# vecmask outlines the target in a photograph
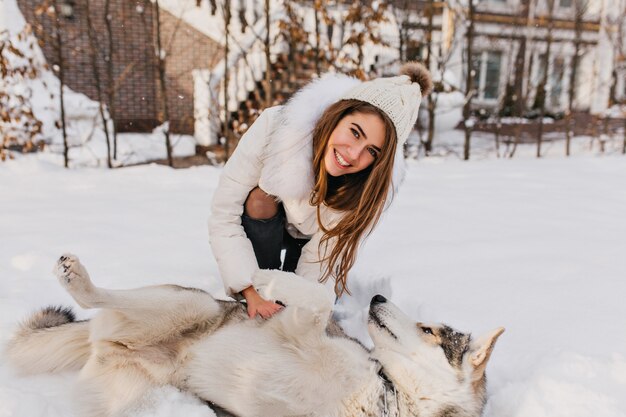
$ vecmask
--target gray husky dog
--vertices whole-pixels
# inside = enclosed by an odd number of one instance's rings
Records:
[[[287,306],[270,320],[250,320],[239,302],[216,300],[203,290],[167,285],[125,290],[110,290],[96,287],[76,255],[63,255],[54,268],[59,281],[81,307],[102,309],[91,321],[75,321],[70,309],[47,308],[29,317],[20,327],[6,348],[9,361],[25,374],[79,370],[76,394],[77,415],[92,417],[118,416],[125,412],[151,388],[171,384],[239,417],[298,416],[327,417],[417,416],[422,417],[476,417],[481,415],[486,399],[485,368],[497,338],[505,329],[499,328],[477,339],[444,325],[427,324],[413,321],[382,296],[377,295],[371,300],[368,327],[374,346],[372,351],[345,335],[330,318],[333,305],[323,287],[292,274],[279,271],[259,271],[253,278],[254,285],[266,299],[280,300]]]

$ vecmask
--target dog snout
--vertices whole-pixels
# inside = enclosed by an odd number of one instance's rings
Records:
[[[386,302],[387,300],[385,297],[379,294],[376,294],[372,299],[370,305],[381,304]]]

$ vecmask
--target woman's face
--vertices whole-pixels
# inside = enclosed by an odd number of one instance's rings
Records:
[[[331,134],[327,147],[324,159],[326,171],[332,176],[340,176],[359,172],[371,165],[380,156],[385,137],[385,127],[381,117],[375,114],[357,112],[346,116],[339,122]]]

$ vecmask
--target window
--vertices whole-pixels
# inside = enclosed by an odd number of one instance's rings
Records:
[[[563,57],[556,57],[550,56],[550,63],[548,66],[548,72],[546,88],[546,105],[553,109],[560,108],[561,104],[561,98],[563,94],[563,81],[565,73],[565,63]],[[538,54],[536,85],[539,86],[543,81],[546,71],[546,54]]]
[[[541,83],[542,82],[545,75],[546,69],[546,54],[539,54],[537,58],[537,84]]]
[[[572,7],[572,0],[559,0],[559,7],[564,8],[568,8]]]
[[[473,54],[472,61],[473,81],[474,87],[477,91],[477,98],[480,100],[497,100],[499,95],[500,80],[502,53],[498,51],[484,51]]]
[[[60,14],[67,19],[73,19],[74,17],[74,12],[75,4],[74,0],[66,0],[61,2],[60,7]]]
[[[563,87],[564,67],[565,69],[564,61],[562,57],[556,57],[553,61],[552,71],[550,75],[550,103],[551,107],[555,108],[559,108],[561,104],[561,98],[563,91]]]
[[[485,78],[484,89],[484,99],[497,99],[498,97],[501,62],[501,52],[488,52],[486,60]]]
[[[424,48],[422,44],[411,40],[409,40],[406,46],[406,57],[407,61],[412,61],[416,60],[419,61],[423,61],[425,57],[424,56]]]

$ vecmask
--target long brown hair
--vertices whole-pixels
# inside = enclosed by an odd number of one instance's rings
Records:
[[[324,234],[317,250],[324,255],[320,262],[326,263],[320,282],[325,282],[332,276],[335,280],[335,292],[339,297],[345,292],[349,293],[346,283],[348,272],[355,263],[358,248],[363,238],[369,235],[380,218],[386,202],[392,182],[393,166],[397,142],[395,126],[385,113],[371,104],[352,99],[340,101],[328,107],[318,121],[313,131],[313,166],[315,182],[310,201],[312,205],[317,206],[317,222]],[[385,138],[379,155],[370,166],[359,172],[338,177],[332,177],[326,172],[324,158],[331,134],[342,119],[348,115],[357,112],[378,115],[385,125]],[[329,229],[321,222],[320,207],[323,203],[328,207],[345,213],[337,225]],[[325,250],[332,245],[330,254]],[[331,245],[331,239],[336,240],[335,244]]]

